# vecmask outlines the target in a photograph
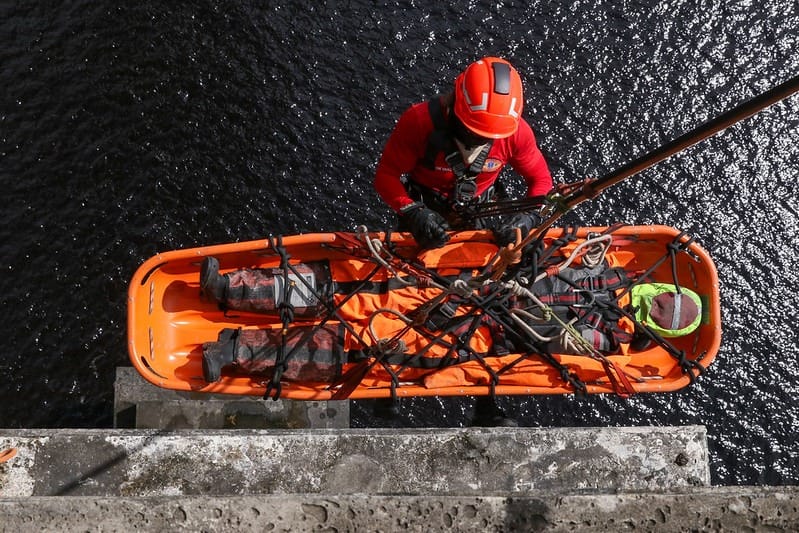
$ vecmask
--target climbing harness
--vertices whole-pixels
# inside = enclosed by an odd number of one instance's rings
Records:
[[[425,153],[422,162],[426,167],[434,169],[437,156],[442,153],[454,176],[454,186],[451,195],[447,197],[415,182],[408,182],[409,192],[427,205],[445,207],[456,212],[459,221],[461,212],[465,212],[475,204],[493,197],[493,190],[487,191],[478,197],[476,178],[482,172],[494,141],[488,139],[471,162],[466,164],[463,155],[454,140],[453,130],[448,119],[444,113],[443,96],[438,96],[428,101],[428,111],[433,123],[433,130],[429,136]]]

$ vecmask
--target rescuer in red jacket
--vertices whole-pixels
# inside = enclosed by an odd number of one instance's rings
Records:
[[[401,115],[385,147],[377,168],[374,185],[381,197],[400,217],[399,230],[411,232],[422,247],[439,247],[449,240],[448,229],[467,229],[457,212],[465,205],[493,199],[495,183],[504,165],[509,163],[527,182],[527,197],[546,195],[552,187],[552,179],[546,162],[538,147],[531,127],[521,116],[524,101],[521,79],[515,68],[502,58],[486,57],[469,65],[455,80],[454,91],[426,102],[414,104]],[[513,241],[516,226],[528,233],[536,224],[535,216],[531,213],[518,215],[507,225],[495,230],[497,240],[501,245]],[[482,227],[479,219],[472,227]]]

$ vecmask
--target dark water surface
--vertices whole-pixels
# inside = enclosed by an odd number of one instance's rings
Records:
[[[600,176],[799,72],[799,14],[796,1],[578,1],[558,3],[496,2],[391,2],[378,7],[362,0],[306,8],[290,2],[79,2],[0,2],[0,182],[2,186],[0,366],[0,428],[111,426],[114,368],[126,364],[126,289],[132,273],[149,255],[172,249],[300,232],[389,227],[394,218],[370,187],[375,164],[397,116],[407,105],[446,90],[459,70],[481,55],[504,55],[518,67],[526,84],[526,116],[533,125],[558,182]],[[616,187],[567,216],[565,222],[600,225],[616,222],[669,224],[694,234],[718,262],[723,302],[723,345],[717,360],[695,385],[678,393],[621,399],[615,397],[503,398],[501,404],[528,426],[596,426],[702,424],[708,427],[714,484],[799,484],[799,396],[798,269],[799,97],[793,97]],[[470,400],[404,400],[399,426],[462,426],[470,422]],[[353,406],[354,422],[362,427],[383,424],[364,401]],[[521,185],[509,174],[513,191]]]

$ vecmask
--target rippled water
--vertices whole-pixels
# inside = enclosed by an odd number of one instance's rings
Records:
[[[799,72],[799,15],[795,2],[708,1],[524,3],[507,1],[446,3],[392,2],[378,8],[362,0],[315,7],[269,2],[129,3],[74,1],[0,4],[0,79],[5,87],[0,114],[0,176],[4,197],[0,235],[2,322],[0,364],[7,383],[0,390],[0,427],[101,427],[111,425],[114,367],[126,364],[125,322],[127,281],[143,259],[169,249],[302,232],[390,226],[394,219],[370,187],[375,164],[397,116],[407,105],[447,89],[457,72],[476,57],[491,54],[507,57],[519,68],[526,85],[526,112],[558,182],[600,176]],[[615,397],[502,399],[502,405],[529,426],[593,426],[702,424],[708,427],[714,484],[799,484],[795,429],[799,423],[796,310],[799,306],[798,243],[799,97],[792,97],[616,187],[567,216],[566,222],[599,225],[615,222],[668,224],[691,232],[715,257],[721,281],[724,330],[720,356],[698,383],[682,392],[621,400]],[[397,426],[468,425],[472,406],[468,400],[404,400]],[[366,426],[388,423],[373,416],[368,401],[353,405],[354,424]],[[521,185],[508,175],[516,193]]]

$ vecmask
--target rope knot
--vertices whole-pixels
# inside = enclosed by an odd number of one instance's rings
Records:
[[[519,283],[515,280],[510,280],[504,284],[505,288],[509,290],[514,296],[522,296],[526,293],[526,289]]]
[[[430,276],[424,275],[417,275],[416,277],[417,287],[420,289],[426,289],[432,287],[432,280]]]
[[[295,307],[293,304],[286,302],[281,302],[277,306],[282,323],[285,329],[290,323],[294,322],[295,314]]]
[[[398,354],[402,354],[406,353],[408,349],[406,343],[401,339],[388,339],[384,338],[378,340],[376,344],[373,348],[373,350],[382,355]]]

